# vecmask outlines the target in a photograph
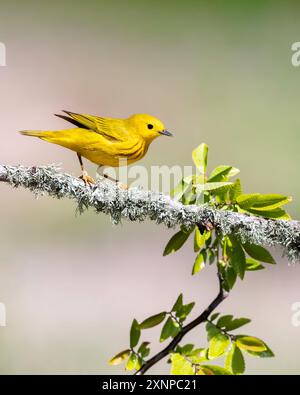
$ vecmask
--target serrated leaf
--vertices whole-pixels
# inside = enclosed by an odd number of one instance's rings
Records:
[[[205,250],[201,250],[197,256],[194,263],[192,271],[192,275],[196,274],[197,273],[202,270],[205,266],[206,252]]]
[[[134,319],[131,326],[130,333],[130,347],[133,348],[138,344],[140,338],[141,330],[139,325],[136,319]]]
[[[200,370],[202,370],[204,375],[231,375],[231,373],[227,370],[221,367],[213,365],[201,365]]]
[[[236,201],[236,200],[242,193],[242,189],[240,179],[237,179],[234,183],[232,187],[229,191],[229,197],[230,201]]]
[[[260,210],[267,210],[267,211],[276,209],[290,202],[291,202],[292,198],[290,197],[277,194],[267,194],[263,195],[260,195],[256,201],[251,207],[251,209]]]
[[[135,353],[131,353],[126,365],[126,370],[129,371],[130,371],[136,368],[136,365],[138,361],[137,355]]]
[[[146,329],[151,328],[155,326],[160,324],[165,318],[166,316],[166,312],[161,312],[146,319],[140,324],[140,328],[142,329]]]
[[[230,262],[237,275],[242,279],[244,278],[245,271],[246,265],[246,259],[244,251],[241,245],[237,240],[232,237],[231,236],[232,245],[232,249],[230,258]]]
[[[192,155],[193,160],[195,164],[195,165],[201,174],[205,174],[206,172],[207,165],[208,147],[205,143],[203,143],[193,150]]]
[[[165,341],[167,338],[176,336],[176,335],[180,330],[178,323],[177,323],[170,317],[169,316],[163,327],[161,332],[160,341],[161,342]]]
[[[177,353],[173,353],[171,356],[171,364],[172,362],[171,369],[171,374],[174,375],[194,375],[194,370],[192,365],[184,356]]]
[[[174,235],[172,237],[167,244],[163,253],[163,257],[164,256],[168,255],[180,249],[187,240],[190,234],[191,233],[187,232],[181,230]]]
[[[265,351],[267,349],[266,346],[263,341],[259,339],[254,337],[248,336],[241,337],[239,336],[236,341],[236,345],[241,349],[248,351],[252,351],[257,352]]]
[[[208,355],[209,359],[213,359],[218,357],[222,355],[226,350],[230,344],[230,340],[229,337],[222,333],[217,333],[216,335],[212,337],[209,343],[209,348]]]
[[[245,210],[251,207],[258,199],[260,195],[261,194],[256,193],[254,194],[243,194],[239,195],[236,199],[237,203],[241,208]]]
[[[262,270],[266,268],[258,261],[252,258],[246,258],[246,271],[253,271]]]
[[[249,256],[259,261],[267,263],[274,264],[276,263],[270,252],[263,247],[258,245],[247,243],[243,243],[243,247]]]
[[[226,359],[225,364],[225,368],[229,371],[235,375],[243,374],[245,370],[245,363],[244,358],[240,349],[236,346],[235,342],[233,342],[231,348],[228,353]]]
[[[125,349],[127,350],[124,350],[115,355],[109,362],[110,365],[118,365],[128,358],[130,354],[130,349]]]

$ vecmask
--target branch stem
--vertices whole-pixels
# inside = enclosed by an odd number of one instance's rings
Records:
[[[74,200],[77,204],[80,212],[92,207],[97,213],[101,212],[110,215],[113,222],[118,224],[123,218],[132,221],[143,221],[149,219],[159,224],[163,224],[168,227],[182,226],[189,230],[198,225],[205,227],[209,224],[219,233],[223,235],[233,235],[242,241],[264,246],[281,246],[291,262],[300,260],[300,221],[270,220],[264,218],[216,208],[207,204],[197,205],[184,205],[161,193],[149,191],[136,187],[125,190],[119,188],[116,184],[109,181],[104,181],[94,186],[87,186],[83,181],[68,174],[62,173],[53,166],[29,167],[0,165],[0,182],[4,182],[14,187],[23,187],[37,194],[46,194],[55,198],[68,198]]]
[[[220,274],[218,271],[219,286],[219,290],[218,294],[205,310],[195,319],[181,329],[181,330],[166,347],[155,355],[144,364],[135,374],[138,375],[144,375],[150,368],[168,355],[172,352],[181,341],[186,334],[199,325],[207,321],[210,314],[225,300],[229,293],[225,291],[222,286],[222,279]]]

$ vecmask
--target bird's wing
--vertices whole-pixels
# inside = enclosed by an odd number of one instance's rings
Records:
[[[108,140],[117,142],[126,140],[129,136],[127,131],[122,120],[106,118],[85,114],[80,114],[67,111],[63,111],[70,116],[70,120],[68,117],[60,116],[63,118],[70,121],[71,123],[80,125],[85,128],[100,134]]]

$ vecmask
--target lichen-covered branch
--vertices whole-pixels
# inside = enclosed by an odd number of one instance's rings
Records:
[[[37,194],[45,193],[54,198],[67,198],[75,200],[81,212],[90,207],[98,213],[102,212],[110,215],[114,223],[118,223],[123,219],[128,219],[132,221],[143,221],[149,219],[159,224],[163,224],[170,228],[178,225],[182,225],[187,228],[197,225],[205,226],[211,223],[221,234],[232,234],[239,238],[242,242],[246,241],[260,245],[269,246],[281,246],[291,262],[295,262],[300,259],[300,221],[268,220],[263,218],[217,209],[207,205],[184,205],[173,200],[168,196],[157,192],[147,191],[135,187],[128,190],[123,190],[113,183],[106,181],[101,182],[95,186],[87,186],[80,180],[68,174],[62,173],[54,166],[32,167],[0,165],[0,181],[5,182],[14,187],[23,187]]]

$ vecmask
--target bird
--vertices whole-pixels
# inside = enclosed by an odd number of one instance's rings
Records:
[[[36,137],[48,142],[62,146],[76,152],[80,164],[81,172],[80,178],[87,184],[95,184],[95,180],[89,175],[85,169],[82,157],[100,166],[118,167],[124,165],[124,158],[127,165],[131,164],[143,158],[147,152],[149,147],[153,140],[162,135],[167,136],[173,136],[173,134],[167,130],[162,122],[158,119],[151,115],[145,114],[135,114],[125,119],[118,119],[78,113],[63,110],[63,114],[53,114],[71,123],[76,128],[62,130],[38,131],[24,130],[19,132],[23,135]],[[110,178],[107,174],[105,177]]]

